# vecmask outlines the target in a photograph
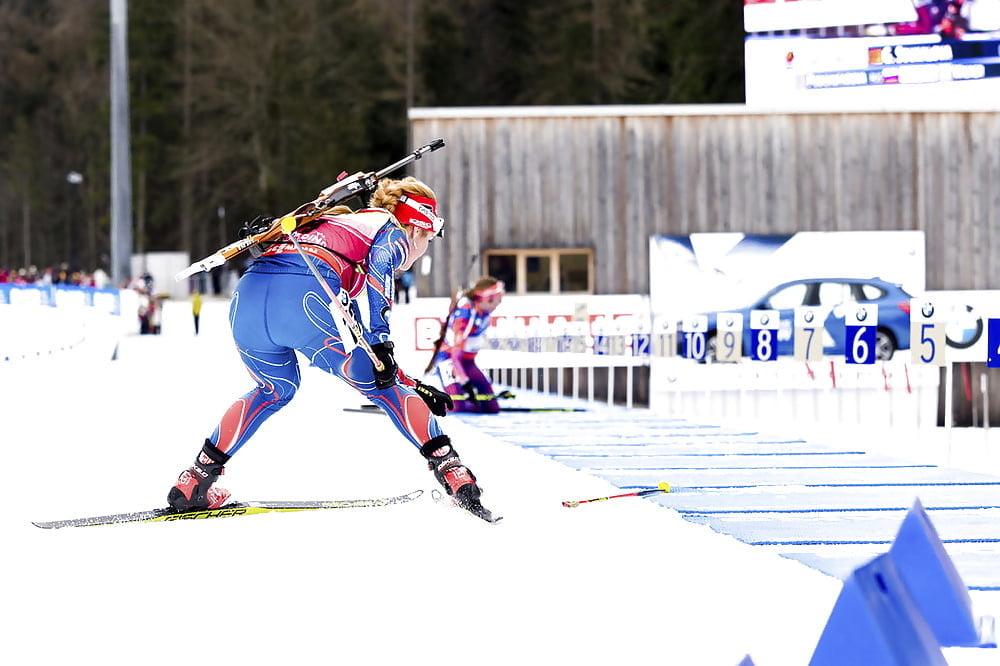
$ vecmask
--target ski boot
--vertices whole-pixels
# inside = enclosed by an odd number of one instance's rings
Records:
[[[423,445],[420,450],[422,455],[427,459],[436,479],[456,504],[477,517],[492,523],[500,520],[481,504],[480,497],[483,491],[476,483],[476,476],[462,462],[451,444],[450,439],[447,435],[439,435]]]
[[[229,498],[231,493],[227,490],[213,487],[214,482],[224,473],[224,464],[229,460],[230,456],[218,450],[207,438],[201,452],[192,466],[182,472],[168,494],[168,504],[178,512],[220,508]]]

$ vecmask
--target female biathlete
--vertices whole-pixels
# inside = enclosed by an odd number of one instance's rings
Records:
[[[480,502],[481,491],[472,472],[464,465],[433,415],[444,416],[453,405],[450,396],[405,375],[397,367],[390,338],[389,315],[393,302],[393,274],[398,270],[408,270],[443,230],[443,219],[437,215],[435,193],[421,181],[411,178],[380,180],[367,209],[355,212],[343,206],[291,232],[334,293],[346,291],[354,319],[361,324],[363,337],[383,366],[380,372],[361,345],[347,351],[341,337],[352,333],[339,329],[324,290],[293,243],[287,240],[273,244],[254,261],[238,283],[230,305],[230,322],[236,346],[257,386],[230,406],[190,467],[182,472],[167,496],[170,506],[179,511],[217,508],[227,501],[231,493],[213,485],[222,473],[224,466],[268,418],[289,403],[300,385],[297,350],[314,365],[337,376],[388,413],[397,429],[422,453],[438,481],[460,506],[489,521],[493,518]]]

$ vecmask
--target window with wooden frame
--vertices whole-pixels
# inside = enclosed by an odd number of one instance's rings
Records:
[[[592,249],[579,248],[575,249],[557,249],[491,250],[484,252],[486,274],[505,282],[508,293],[517,294],[557,294],[594,293],[594,258]]]

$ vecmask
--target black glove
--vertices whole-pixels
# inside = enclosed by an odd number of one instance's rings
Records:
[[[461,385],[466,394],[468,400],[475,401],[478,393],[475,386],[471,380],[470,380]]]
[[[394,344],[390,341],[371,345],[371,349],[384,366],[380,372],[377,368],[374,370],[376,388],[381,389],[388,389],[396,383],[398,367],[393,355]]]
[[[239,231],[239,236],[241,239],[256,235],[268,230],[275,218],[271,216],[259,215],[248,222],[244,222]]]
[[[511,399],[515,398],[515,394],[508,390],[504,390],[495,396],[498,399]]]
[[[432,386],[417,381],[415,389],[417,394],[427,405],[432,413],[438,416],[442,417],[446,415],[447,411],[454,408],[454,404],[452,399],[447,393],[443,392]]]

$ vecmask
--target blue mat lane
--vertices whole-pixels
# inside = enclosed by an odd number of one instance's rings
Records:
[[[820,446],[803,439],[777,437],[757,431],[691,423],[646,412],[599,405],[586,412],[503,413],[492,416],[458,415],[484,433],[549,457],[572,468],[605,479],[625,491],[656,487],[662,480],[671,483],[671,493],[651,496],[650,500],[679,512],[684,518],[798,561],[840,579],[887,548],[915,498],[920,498],[967,587],[977,590],[1000,590],[1000,478],[893,459],[864,452],[864,442],[854,440],[836,448]]]

